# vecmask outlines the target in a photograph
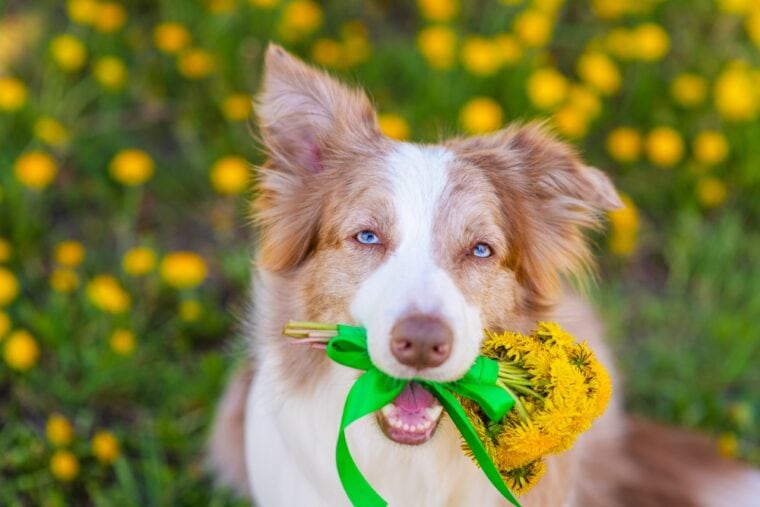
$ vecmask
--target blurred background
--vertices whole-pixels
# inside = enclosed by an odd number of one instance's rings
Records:
[[[226,376],[244,352],[235,335],[248,290],[252,240],[249,226],[250,166],[263,158],[250,136],[251,94],[257,90],[264,46],[271,39],[349,81],[365,85],[378,107],[382,129],[394,138],[433,141],[445,135],[486,133],[514,120],[545,119],[592,163],[610,173],[625,196],[626,208],[610,215],[609,231],[594,238],[601,263],[599,283],[591,289],[625,373],[630,410],[711,433],[721,453],[760,464],[760,430],[755,421],[760,397],[760,0],[417,0],[314,1],[310,0],[0,0],[0,505],[232,505],[232,497],[212,489],[200,453]]]

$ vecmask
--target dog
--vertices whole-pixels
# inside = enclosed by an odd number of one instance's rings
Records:
[[[367,330],[368,350],[376,367],[394,377],[451,381],[465,373],[478,355],[483,329],[529,331],[539,319],[557,321],[572,334],[587,341],[620,386],[596,315],[564,280],[587,275],[593,263],[585,232],[598,227],[605,212],[622,206],[612,181],[537,124],[516,125],[491,134],[427,145],[394,141],[381,134],[373,107],[365,94],[300,61],[275,44],[266,50],[263,86],[255,108],[268,162],[259,170],[254,211],[259,234],[253,286],[253,306],[246,332],[252,358],[234,375],[218,408],[210,442],[210,461],[220,480],[263,506],[337,506],[349,504],[336,472],[335,447],[343,404],[358,372],[331,362],[322,351],[291,345],[280,333],[290,319],[363,325]],[[605,414],[567,452],[547,459],[547,475],[520,500],[524,506],[760,506],[760,474],[741,465],[721,458],[707,439],[624,415],[618,390]],[[354,458],[367,479],[392,506],[495,506],[507,503],[461,450],[459,434],[434,397],[412,382],[393,403],[348,427],[347,439]]]

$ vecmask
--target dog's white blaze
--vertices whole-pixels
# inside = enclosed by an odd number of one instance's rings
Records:
[[[436,263],[435,246],[439,244],[433,236],[440,204],[446,197],[445,192],[449,179],[449,167],[454,155],[444,148],[419,146],[400,142],[386,160],[391,181],[396,219],[395,229],[397,236],[392,239],[394,246],[386,261],[362,283],[351,305],[352,317],[367,328],[369,351],[374,363],[386,373],[402,378],[416,377],[421,373],[397,361],[390,351],[390,330],[401,316],[411,311],[440,315],[455,333],[451,357],[441,366],[423,372],[423,376],[436,380],[453,380],[465,373],[477,355],[482,326],[478,309],[467,302],[449,274]]]

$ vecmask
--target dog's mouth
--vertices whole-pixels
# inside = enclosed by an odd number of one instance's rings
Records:
[[[407,445],[419,445],[428,441],[432,436],[439,423],[443,409],[442,405],[438,401],[432,394],[417,383],[409,382],[395,400],[384,406],[381,410],[376,412],[376,416],[383,433],[390,439],[396,442]]]

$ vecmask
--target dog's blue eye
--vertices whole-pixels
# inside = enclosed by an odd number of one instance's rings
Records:
[[[360,231],[356,236],[356,240],[360,243],[368,245],[377,245],[381,243],[380,239],[377,234],[373,232],[368,230]]]
[[[486,258],[492,256],[492,251],[489,245],[482,243],[477,243],[473,248],[471,253],[476,257],[482,258]]]

